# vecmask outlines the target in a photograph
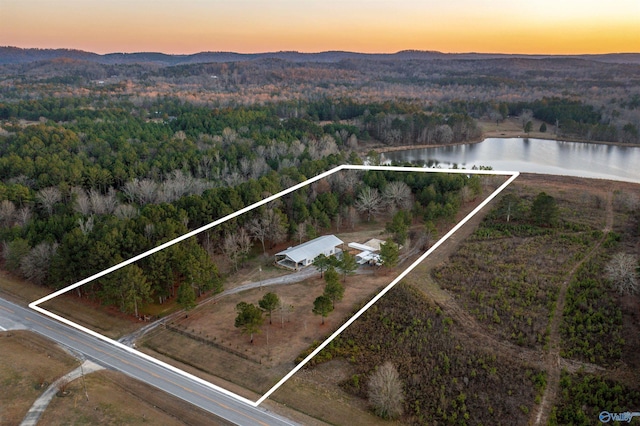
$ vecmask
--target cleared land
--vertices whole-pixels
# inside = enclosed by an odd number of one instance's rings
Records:
[[[68,393],[63,397],[54,397],[37,424],[46,425],[74,424],[79,425],[117,425],[160,424],[164,425],[205,424],[226,424],[219,419],[187,403],[118,373],[110,371],[101,371],[85,376],[84,383],[79,379],[69,383],[65,389]],[[0,425],[19,425],[33,403],[50,384],[79,365],[79,361],[48,340],[30,332],[19,331],[0,332],[0,382],[2,389],[0,396]]]
[[[9,331],[0,333],[0,383],[2,390],[0,394],[0,425],[14,425],[20,423],[33,403],[49,384],[79,365],[77,360],[47,340],[27,331]]]
[[[54,397],[39,423],[41,425],[59,425],[64,424],[87,425],[140,425],[144,424],[159,425],[177,425],[216,424],[223,425],[227,423],[181,400],[157,391],[153,388],[115,372],[109,371],[101,371],[85,377],[84,384],[80,378],[72,382],[67,386],[68,395],[64,397]]]

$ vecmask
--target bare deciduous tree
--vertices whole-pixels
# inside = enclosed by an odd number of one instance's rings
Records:
[[[117,193],[115,189],[111,187],[109,187],[107,194],[103,197],[104,199],[105,213],[112,214],[119,205],[119,202],[117,198]]]
[[[360,192],[355,203],[356,209],[361,213],[367,213],[367,221],[370,221],[372,215],[375,216],[379,211],[381,207],[382,203],[382,199],[378,190],[377,189],[366,186]]]
[[[114,212],[115,216],[121,219],[131,219],[135,218],[138,214],[138,209],[131,205],[127,204],[118,205]]]
[[[284,327],[285,315],[287,319],[287,322],[289,322],[289,314],[294,311],[294,306],[290,304],[284,299],[281,296],[279,302],[277,309],[278,310],[280,314],[281,325],[282,329]]]
[[[147,223],[144,228],[144,233],[146,238],[150,240],[152,239],[155,233],[155,224],[153,223]]]
[[[157,197],[158,187],[157,183],[149,179],[144,179],[140,180],[136,178],[132,181],[126,182],[123,188],[123,192],[131,202],[138,202],[140,205],[151,204],[155,202]]]
[[[342,226],[343,222],[343,218],[341,214],[337,214],[334,219],[335,227],[336,227],[336,231],[339,232]]]
[[[225,145],[233,144],[232,143],[236,140],[238,135],[236,131],[232,129],[227,127],[227,128],[223,129],[222,136],[222,140]]]
[[[383,198],[389,210],[393,212],[398,209],[405,210],[411,208],[412,202],[412,197],[411,190],[407,184],[401,181],[392,181],[384,189],[383,194]]]
[[[373,406],[375,413],[379,416],[386,419],[396,418],[402,414],[404,398],[401,381],[397,369],[391,362],[387,361],[374,372],[369,379],[368,388],[368,393],[369,401]]]
[[[91,202],[84,189],[79,187],[73,187],[72,192],[75,196],[73,207],[75,211],[83,215],[87,216],[91,214],[92,210]]]
[[[355,208],[351,207],[345,207],[343,210],[343,215],[346,223],[349,228],[353,230],[358,222],[359,218]]]
[[[241,254],[243,259],[251,251],[252,245],[251,240],[248,234],[244,228],[240,228],[237,235],[237,243],[240,249]]]
[[[348,138],[347,142],[347,146],[351,149],[357,149],[358,145],[358,139],[356,135],[354,134],[353,134]]]
[[[638,292],[638,275],[637,277],[638,260],[636,256],[630,254],[619,252],[614,255],[605,267],[605,270],[607,277],[612,283],[615,289],[621,294],[630,294]]]
[[[57,187],[47,187],[49,188],[44,188],[37,193],[36,196],[37,201],[42,205],[49,215],[51,215],[53,211],[53,206],[57,203],[62,200],[62,195],[60,191]]]
[[[16,224],[19,226],[25,226],[30,219],[31,217],[31,209],[27,206],[21,208],[16,212],[15,216]]]
[[[305,224],[304,222],[297,225],[295,236],[298,240],[301,245],[302,241],[306,236],[306,222]]]
[[[42,242],[30,250],[28,254],[21,259],[20,264],[20,269],[21,273],[27,280],[40,285],[44,283],[48,275],[50,263],[56,251],[58,244],[56,243]]]
[[[532,120],[533,118],[533,114],[532,110],[528,109],[523,109],[519,116],[523,129],[525,128],[526,124]]]
[[[435,133],[435,139],[436,143],[443,144],[448,144],[452,142],[454,134],[450,126],[446,124],[442,125],[436,126]]]
[[[633,211],[637,209],[640,204],[639,200],[638,195],[632,192],[628,192],[616,191],[614,194],[614,206],[616,210],[621,211]]]
[[[237,272],[238,268],[238,260],[240,253],[240,249],[236,238],[236,234],[232,233],[226,235],[223,241],[222,248],[223,253],[229,258],[234,265],[234,268]]]
[[[94,225],[94,221],[93,216],[89,216],[85,221],[81,218],[78,219],[78,222],[81,232],[85,235],[89,234],[93,229]]]
[[[271,169],[264,158],[265,157],[258,157],[251,162],[251,167],[250,176],[252,179],[256,179],[268,173]]]
[[[263,215],[259,217],[255,217],[248,223],[248,229],[249,233],[255,240],[260,241],[263,249],[263,254],[266,254],[265,241],[267,237],[268,233],[268,223],[266,223],[266,217]]]
[[[233,262],[235,271],[238,271],[238,262],[242,260],[242,258],[248,254],[251,248],[251,241],[247,233],[244,228],[242,228],[236,233],[227,234],[224,239],[222,249],[225,255]]]
[[[268,220],[267,237],[271,242],[272,246],[284,241],[286,235],[286,231],[283,219],[283,214],[279,210],[275,209],[267,209]]]
[[[3,200],[0,204],[0,223],[2,227],[11,227],[13,224],[15,216],[15,210],[16,210],[15,206],[12,201],[7,200]]]
[[[338,152],[337,144],[332,136],[328,135],[323,135],[320,140],[309,140],[307,144],[308,146],[308,151],[312,159],[316,160]]]

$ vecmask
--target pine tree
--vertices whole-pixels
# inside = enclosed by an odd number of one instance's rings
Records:
[[[187,311],[193,309],[196,305],[196,297],[195,292],[192,286],[188,282],[183,282],[180,286],[178,290],[177,298],[177,302],[181,307]]]
[[[261,308],[267,312],[269,317],[269,323],[272,324],[272,313],[278,306],[280,302],[278,296],[274,293],[268,291],[258,303],[260,308]]]
[[[328,315],[329,313],[333,311],[333,304],[330,298],[325,295],[323,295],[316,298],[314,302],[313,313],[322,316],[322,324],[326,323],[324,320]]]

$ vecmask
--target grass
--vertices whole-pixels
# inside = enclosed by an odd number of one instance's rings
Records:
[[[158,391],[154,388],[115,372],[103,370],[86,376],[83,384],[82,379],[76,380],[68,385],[70,395],[66,397],[54,397],[38,424],[43,425],[59,425],[63,424],[86,425],[160,425],[209,424],[213,422],[217,424],[225,424],[221,419],[212,419],[212,415],[178,399]]]
[[[78,361],[47,340],[37,335],[27,331],[0,332],[0,389],[0,424],[5,425],[19,424],[23,419],[31,406],[48,385],[69,371],[78,366]]]
[[[171,425],[225,423],[219,419],[212,420],[212,415],[180,400],[121,374],[105,370],[85,376],[88,401],[85,396],[85,391],[81,378],[68,384],[70,395],[66,397],[54,397],[39,421],[39,425],[59,425],[63,424],[86,425],[131,425],[154,424]],[[0,425],[16,425],[20,423],[33,403],[52,382],[77,367],[79,362],[48,340],[27,331],[0,332],[0,388]]]

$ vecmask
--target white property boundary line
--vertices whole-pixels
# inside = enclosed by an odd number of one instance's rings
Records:
[[[200,384],[234,398],[251,406],[257,407],[350,325],[443,243],[519,176],[519,172],[509,171],[446,169],[415,167],[383,166],[341,165],[316,176],[208,224],[109,268],[30,303],[29,307],[34,310],[137,356],[183,376]],[[328,338],[261,397],[256,401],[252,401],[166,363],[53,313],[38,306],[58,296],[117,270],[234,218],[328,176],[342,170],[363,170],[440,173],[493,175],[512,176],[423,254]]]

